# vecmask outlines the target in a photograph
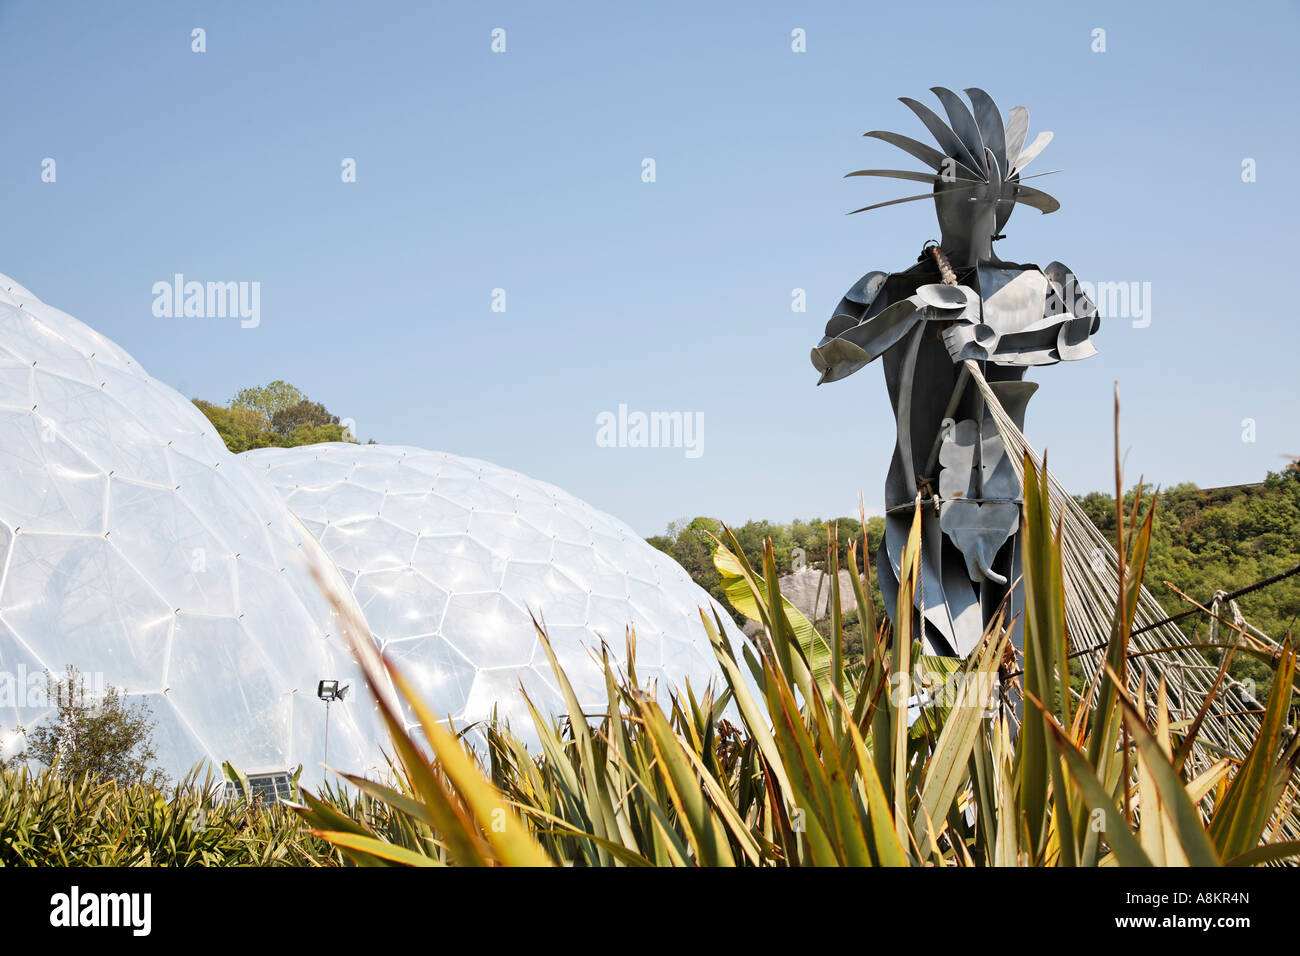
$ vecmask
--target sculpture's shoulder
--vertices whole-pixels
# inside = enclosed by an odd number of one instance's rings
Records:
[[[897,301],[896,274],[874,269],[866,273],[851,286],[838,303],[826,325],[823,338],[811,351],[812,364],[821,374],[818,385],[847,377],[868,364],[880,354],[881,343],[873,320],[893,302]]]
[[[913,295],[920,286],[940,282],[937,267],[928,259],[900,271],[890,272],[875,270],[866,273],[850,287],[832,313],[825,332],[826,336],[834,336],[847,327],[849,319],[856,324],[872,317],[888,307]]]
[[[1042,270],[1051,284],[1053,293],[1051,302],[1059,312],[1070,314],[1079,318],[1090,318],[1089,334],[1095,334],[1100,329],[1100,317],[1096,306],[1075,275],[1069,268],[1059,261],[1054,261]]]
[[[848,315],[857,321],[861,320],[878,300],[891,273],[874,270],[866,273],[852,285],[842,298],[832,314],[832,322],[836,315]]]
[[[938,266],[927,258],[900,272],[871,271],[865,274],[846,292],[826,325],[824,337],[812,350],[811,362],[821,374],[819,384],[838,380],[854,373],[896,345],[919,323],[932,318],[954,318],[965,313],[967,302],[974,298],[973,290],[951,290],[939,284]]]
[[[1097,353],[1090,337],[1100,328],[1097,308],[1070,269],[1056,260],[1046,266],[990,260],[980,262],[974,269],[973,283],[979,294],[979,316],[974,322],[959,324],[945,331],[945,339],[954,360],[970,358],[1014,366],[1042,365],[1085,358]]]

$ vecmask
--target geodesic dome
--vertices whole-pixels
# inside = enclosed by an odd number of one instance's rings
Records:
[[[626,525],[556,487],[484,461],[409,447],[330,443],[286,449],[256,449],[239,456],[266,474],[296,515],[315,534],[349,584],[381,649],[402,668],[436,713],[459,726],[491,717],[494,707],[527,740],[533,727],[518,689],[522,685],[542,713],[564,713],[564,707],[529,612],[541,619],[585,711],[603,713],[607,700],[602,670],[590,654],[605,639],[615,659],[624,661],[626,627],[636,627],[638,679],[656,679],[661,692],[690,683],[698,695],[710,680],[723,684],[698,609],[718,606],[673,559],[652,547]],[[718,608],[736,653],[743,638],[726,612]]]
[[[229,451],[201,412],[187,399],[151,377],[121,348],[72,317],[43,303],[18,284],[0,274],[0,636],[0,744],[8,756],[23,743],[17,726],[30,728],[54,713],[43,676],[75,665],[92,691],[113,684],[152,709],[160,764],[175,778],[205,757],[218,767],[226,759],[244,772],[283,771],[304,765],[304,780],[319,780],[323,752],[324,708],[314,695],[318,679],[356,677],[330,607],[305,564],[309,551],[327,571],[331,564],[265,481]],[[377,764],[375,718],[363,695],[363,705],[335,709],[330,730],[330,763],[357,769]]]

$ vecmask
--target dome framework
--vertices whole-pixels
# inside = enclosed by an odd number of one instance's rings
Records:
[[[560,714],[564,707],[530,614],[541,620],[585,711],[601,713],[607,701],[603,673],[592,654],[605,641],[614,659],[624,660],[626,627],[635,627],[638,678],[656,681],[661,691],[690,684],[697,694],[721,679],[698,609],[718,609],[731,640],[743,640],[730,618],[672,558],[652,547],[625,524],[556,487],[484,461],[409,447],[333,443],[286,449],[258,449],[239,456],[264,472],[293,511],[316,536],[348,583],[381,650],[407,673],[435,712],[461,727],[499,714],[526,738],[532,724],[518,689],[521,685],[543,713]]]
[[[193,403],[147,374],[125,351],[78,320],[44,303],[14,281],[0,275],[0,483],[0,749],[8,756],[22,749],[24,732],[56,714],[49,681],[75,666],[92,694],[113,686],[152,710],[159,764],[177,779],[200,761],[231,761],[244,772],[283,771],[303,764],[305,781],[320,779],[324,709],[314,695],[317,680],[356,674],[332,610],[304,560],[331,567],[315,543],[268,486],[232,453]],[[356,707],[350,714],[334,714],[330,760],[358,767],[375,765],[373,715]]]

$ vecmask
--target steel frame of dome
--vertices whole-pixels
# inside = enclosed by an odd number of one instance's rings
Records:
[[[320,677],[355,678],[355,665],[341,640],[334,614],[303,559],[333,567],[271,489],[228,449],[194,404],[146,373],[125,351],[78,320],[46,304],[13,280],[0,275],[0,539],[0,746],[11,755],[23,742],[18,727],[29,729],[54,711],[43,677],[76,665],[92,691],[113,685],[152,708],[160,764],[175,777],[200,760],[232,760],[242,771],[283,770],[303,763],[305,780],[319,780],[324,713],[312,693]],[[335,715],[330,744],[333,762],[367,768],[375,765],[373,714],[362,707]]]
[[[233,455],[194,403],[151,377],[115,343],[0,274],[0,542],[0,757],[13,754],[27,731],[55,713],[43,679],[73,665],[94,691],[112,685],[153,710],[159,764],[175,779],[199,761],[230,762],[246,773],[282,773],[302,764],[307,784],[324,779],[324,710],[312,691],[322,677],[361,683],[326,590],[366,620],[381,647],[412,676],[438,712],[462,726],[500,712],[528,740],[532,731],[519,691],[521,684],[545,713],[564,709],[527,612],[539,614],[585,709],[604,710],[604,683],[592,654],[603,638],[622,663],[628,624],[638,631],[638,677],[663,689],[718,681],[718,670],[698,610],[718,610],[730,641],[744,640],[729,618],[678,564],[617,520],[551,485],[482,461],[410,448],[338,444]],[[357,693],[335,712],[330,734],[330,764],[367,773],[383,770],[387,737],[365,693]],[[292,476],[309,465],[314,477],[305,483]]]
[[[624,660],[626,626],[637,629],[637,678],[681,689],[688,679],[697,694],[720,674],[698,610],[718,607],[676,561],[651,546],[625,524],[554,486],[484,461],[410,447],[332,443],[284,449],[257,449],[240,456],[263,472],[326,550],[350,586],[380,648],[408,673],[438,715],[461,727],[491,716],[494,708],[527,740],[532,726],[518,688],[522,684],[540,710],[555,715],[564,708],[529,614],[539,615],[585,711],[602,712],[607,701],[603,676],[591,653],[604,639],[615,659]],[[726,612],[718,608],[732,643],[744,640]]]

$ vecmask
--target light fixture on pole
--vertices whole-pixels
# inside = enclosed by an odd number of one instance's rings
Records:
[[[340,687],[338,680],[319,680],[318,685],[317,696],[326,704],[325,742],[324,751],[324,763],[328,765],[328,748],[330,705],[335,701],[342,701],[351,685],[344,685]]]

